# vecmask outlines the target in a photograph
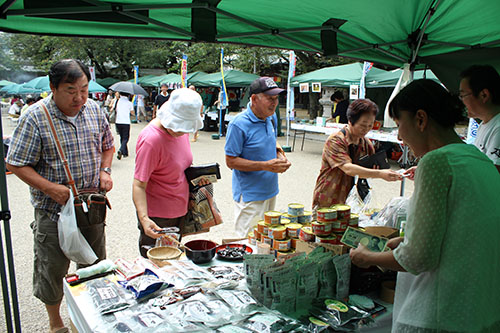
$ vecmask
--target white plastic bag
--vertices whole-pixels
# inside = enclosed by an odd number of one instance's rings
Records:
[[[58,222],[58,228],[59,244],[63,252],[68,259],[80,264],[93,264],[98,259],[95,253],[82,234],[77,226],[76,217],[74,206],[74,197],[72,192],[70,190],[70,196],[68,200],[61,210]]]
[[[361,214],[365,211],[368,210],[368,206],[371,200],[372,193],[371,189],[364,199],[365,200],[362,199],[358,192],[357,186],[356,186],[358,179],[358,177],[356,176],[354,184],[348,195],[346,199],[346,205],[350,206],[351,208],[351,213],[360,214]]]

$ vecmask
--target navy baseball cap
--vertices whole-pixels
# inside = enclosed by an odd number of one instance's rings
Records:
[[[268,77],[261,77],[252,82],[250,86],[250,96],[254,94],[263,93],[273,96],[277,95],[284,91],[284,89],[279,88],[272,78]]]

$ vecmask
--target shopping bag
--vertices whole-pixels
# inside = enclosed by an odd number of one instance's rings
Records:
[[[220,212],[217,207],[213,198],[213,185],[209,184],[191,192],[191,201],[187,217],[184,223],[181,227],[181,231],[182,235],[201,233],[209,231],[210,227],[221,224],[223,221]]]
[[[368,206],[371,200],[371,191],[368,183],[366,179],[360,178],[361,179],[356,179],[355,183],[349,193],[346,200],[346,205],[351,206],[351,213],[359,214],[363,212],[368,209]]]
[[[70,190],[70,197],[61,210],[58,222],[58,228],[59,244],[63,252],[67,258],[79,264],[84,264],[89,265],[94,263],[98,258],[80,231],[77,225],[74,204],[74,198],[73,194]]]

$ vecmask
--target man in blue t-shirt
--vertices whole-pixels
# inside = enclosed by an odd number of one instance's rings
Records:
[[[278,95],[285,90],[279,88],[270,77],[261,77],[253,82],[250,86],[250,102],[246,110],[237,116],[229,123],[225,147],[226,161],[227,166],[233,170],[232,184],[233,198],[235,202],[235,228],[238,236],[243,237],[253,228],[258,220],[263,218],[264,212],[274,209],[277,195],[279,191],[278,184],[278,174],[286,171],[291,165],[276,139],[276,119],[275,110],[278,104]]]

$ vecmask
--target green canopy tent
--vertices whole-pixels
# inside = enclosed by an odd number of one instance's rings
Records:
[[[97,78],[96,81],[98,83],[102,86],[106,88],[108,88],[115,83],[121,81],[119,80],[111,77],[107,77],[105,78]]]
[[[33,79],[23,84],[23,87],[27,89],[33,89],[40,92],[43,91],[50,91],[50,87],[49,78],[48,76],[42,76]],[[108,90],[96,82],[91,80],[89,83],[89,87],[88,89],[89,93],[92,93],[105,92]]]
[[[354,2],[349,0],[330,1],[312,0],[306,2],[295,0],[269,2],[264,0],[244,1],[197,0],[157,0],[146,3],[139,0],[129,0],[125,3],[71,0],[66,1],[4,0],[0,8],[4,18],[0,20],[0,31],[44,34],[169,39],[196,41],[236,43],[318,52],[327,55],[340,55],[399,67],[404,63],[421,64],[426,63],[439,77],[444,71],[437,68],[452,68],[455,64],[462,68],[470,61],[479,62],[487,55],[495,61],[495,66],[500,66],[500,39],[498,35],[500,24],[496,14],[500,11],[499,1],[475,0],[382,0],[378,1],[362,0]],[[461,56],[443,61],[442,55],[462,52],[473,55],[471,59]],[[445,80],[441,79],[446,86],[451,87]],[[485,54],[476,50],[486,50]]]
[[[196,0],[130,0],[119,2],[106,2],[98,0],[60,0],[48,1],[26,0],[0,0],[0,30],[7,32],[30,33],[46,35],[59,35],[170,39],[198,42],[223,42],[316,52],[325,55],[338,55],[400,67],[406,63],[416,66],[427,65],[449,89],[455,90],[458,86],[458,71],[473,63],[490,63],[500,70],[500,21],[498,17],[500,2],[485,0],[360,0],[356,1],[292,0],[273,1],[261,0],[246,1]],[[6,250],[11,252],[10,238],[6,240]],[[15,276],[12,269],[9,280],[15,285]],[[7,225],[5,233],[11,235]],[[6,188],[2,182],[1,188]]]
[[[394,87],[397,83],[402,74],[403,70],[401,69],[397,69],[392,71],[387,71],[384,73],[380,73],[369,77],[371,81],[367,80],[367,86],[388,87]],[[442,83],[431,70],[415,70],[413,80],[425,78],[433,80],[439,83]]]
[[[247,73],[241,71],[235,70],[224,71],[224,78],[226,87],[246,87],[250,85],[255,79],[259,77],[258,75]],[[196,77],[190,80],[190,84],[197,86],[210,87],[220,87],[221,85],[222,76],[221,72],[214,73],[196,76]]]
[[[181,84],[181,75],[173,73],[168,74],[160,75],[150,75],[144,76],[139,78],[139,83],[144,86],[156,87],[160,87],[162,83],[173,84]],[[187,74],[188,85],[190,83],[191,79],[201,74],[206,74],[202,72],[193,72]]]
[[[0,89],[0,92],[2,92],[8,95],[24,94],[37,93],[42,92],[42,90],[30,87],[25,87],[24,84],[19,84],[13,83],[15,84],[7,85]]]
[[[328,67],[316,70],[308,73],[302,74],[292,78],[290,85],[293,87],[297,87],[301,83],[307,83],[320,82],[322,86],[337,87],[348,87],[351,85],[359,85],[362,77],[363,69],[363,64],[358,62],[357,63]],[[366,76],[365,80],[367,88],[374,87],[387,87],[383,85],[379,85],[377,81],[373,78],[377,75],[382,75],[388,73],[385,70],[374,67],[372,67]]]
[[[0,80],[0,87],[2,87],[13,84],[15,83],[7,80]]]

